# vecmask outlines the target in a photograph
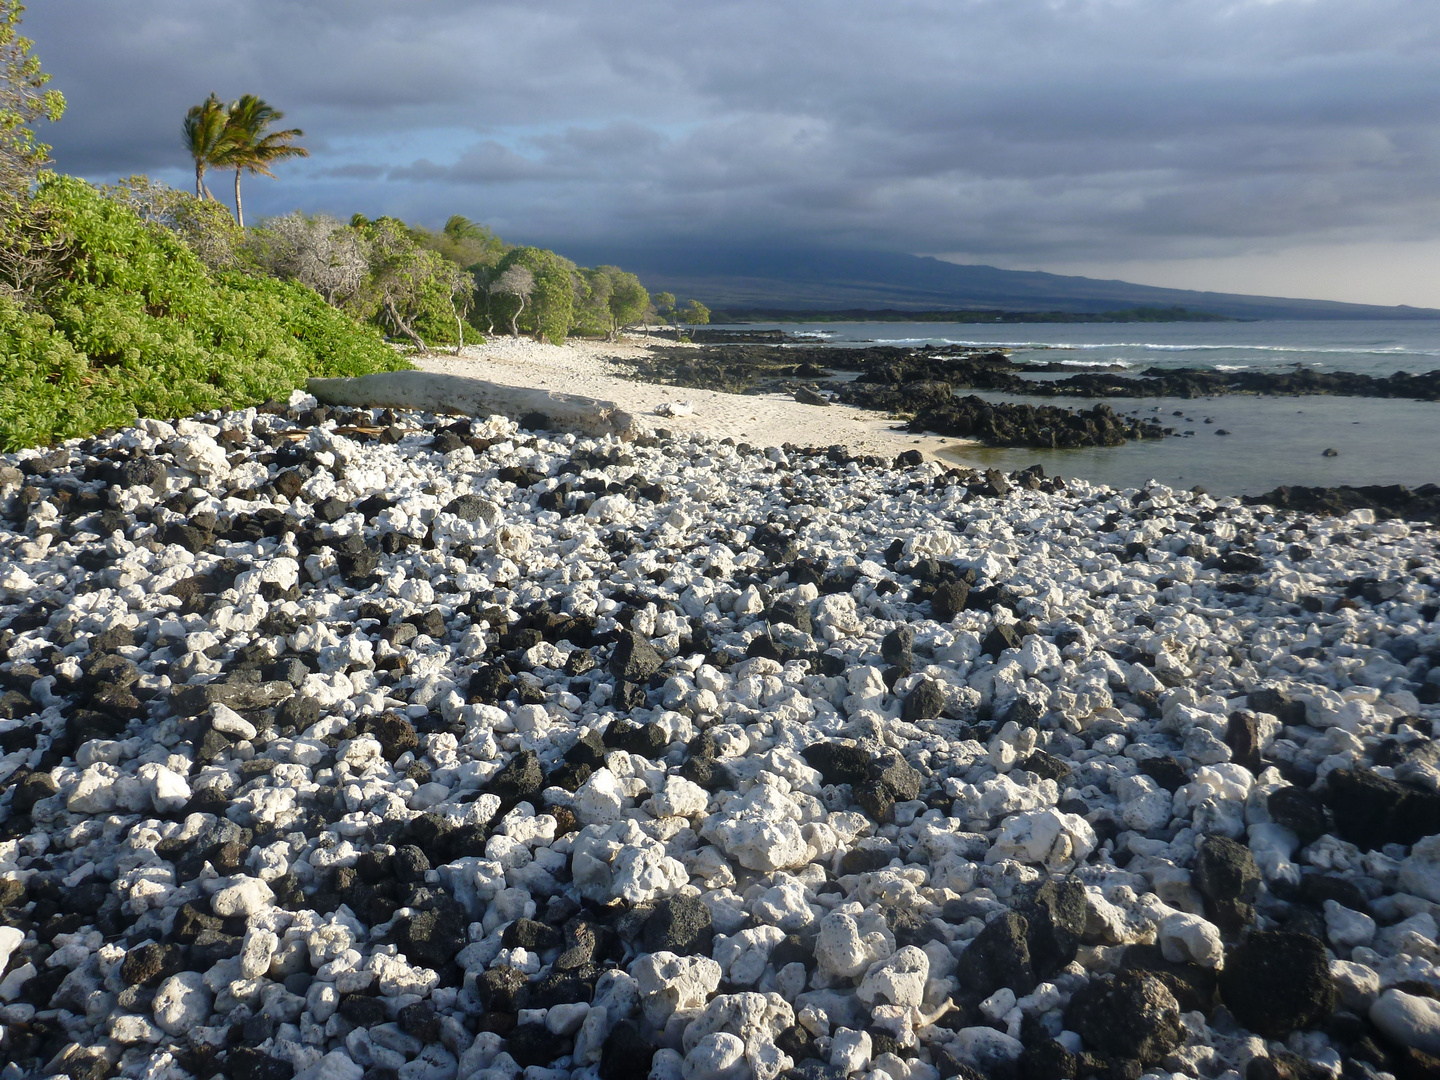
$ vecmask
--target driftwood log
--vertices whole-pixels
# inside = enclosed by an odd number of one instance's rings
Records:
[[[306,389],[322,403],[341,406],[407,408],[439,414],[476,416],[503,415],[539,427],[595,436],[616,435],[629,437],[636,433],[634,418],[611,401],[536,389],[510,386],[468,377],[419,371],[403,371],[372,374],[353,378],[311,378]]]

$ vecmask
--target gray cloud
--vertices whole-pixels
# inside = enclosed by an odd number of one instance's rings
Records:
[[[884,5],[718,0],[702,6],[635,0],[622,4],[351,0],[166,0],[46,0],[27,13],[26,29],[72,108],[48,134],[61,167],[99,180],[143,170],[183,183],[187,172],[177,130],[185,107],[209,93],[259,92],[305,129],[314,157],[250,185],[248,200],[261,213],[299,206],[341,214],[389,212],[433,222],[460,211],[518,239],[640,242],[708,239],[857,244],[1023,262],[1228,256],[1265,244],[1440,240],[1440,9],[1426,0],[942,0],[892,0]]]

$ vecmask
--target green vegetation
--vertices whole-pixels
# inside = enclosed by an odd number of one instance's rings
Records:
[[[17,29],[23,6],[0,1],[0,448],[7,450],[78,436],[146,416],[173,417],[214,408],[244,406],[285,394],[313,375],[349,375],[404,367],[407,362],[372,329],[330,306],[312,289],[244,271],[244,232],[216,205],[137,177],[104,191],[77,179],[43,172],[49,150],[32,132],[35,121],[60,119],[64,99],[43,89],[47,79]]]
[[[37,120],[58,120],[65,106],[18,31],[22,4],[0,0],[0,449],[9,450],[87,434],[144,416],[173,417],[210,409],[242,407],[285,395],[313,375],[357,375],[409,366],[399,349],[386,344],[381,329],[425,353],[431,344],[481,341],[477,326],[499,324],[557,343],[573,332],[610,335],[647,315],[650,299],[637,278],[613,267],[585,270],[551,251],[506,245],[488,229],[456,214],[437,233],[390,218],[340,220],[296,212],[244,229],[239,174],[269,175],[272,162],[308,153],[293,143],[300,129],[270,130],[283,114],[252,94],[226,106],[214,94],[187,113],[182,130],[195,167],[194,196],[137,175],[105,189],[43,171],[49,151],[32,130]],[[236,205],[233,219],[205,184],[210,169],[234,169]]]
[[[33,196],[34,209],[49,222],[59,244],[55,275],[32,297],[0,296],[0,443],[6,450],[72,437],[133,421],[138,416],[172,417],[214,408],[237,407],[284,395],[313,375],[353,375],[408,366],[378,335],[300,285],[234,271],[212,272],[174,233],[145,221],[131,208],[77,179],[48,175]]]
[[[733,308],[714,311],[712,320],[723,323],[787,322],[804,323],[848,322],[991,323],[1122,323],[1145,322],[1207,322],[1240,321],[1229,316],[1189,310],[1181,306],[1143,307],[1090,314],[1086,312],[989,310],[935,310],[871,309],[815,310]]]
[[[652,310],[663,323],[691,328],[710,323],[712,318],[712,311],[699,300],[692,299],[682,307],[678,305],[674,293],[662,292],[655,297]],[[678,336],[681,341],[689,341],[688,335],[682,330]],[[723,321],[734,321],[725,318]]]

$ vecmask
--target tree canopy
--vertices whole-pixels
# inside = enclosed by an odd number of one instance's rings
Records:
[[[37,138],[32,126],[39,120],[59,121],[65,107],[65,100],[58,91],[44,89],[51,77],[42,71],[39,59],[31,54],[32,41],[20,35],[18,29],[25,6],[17,0],[0,0],[0,218],[7,218],[17,211],[28,195],[40,169],[47,163],[50,147]]]

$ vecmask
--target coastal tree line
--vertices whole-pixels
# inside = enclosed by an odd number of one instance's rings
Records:
[[[651,320],[708,323],[709,311],[696,300],[680,308],[669,293],[652,298],[635,275],[612,265],[584,268],[548,249],[506,244],[485,227],[456,214],[437,232],[384,216],[372,220],[356,213],[347,223],[326,215],[307,215],[299,211],[263,222],[260,227],[226,240],[223,218],[190,210],[186,228],[193,247],[223,254],[233,264],[312,287],[331,304],[374,322],[423,351],[436,342],[459,347],[485,333],[527,334],[558,345],[572,334],[613,339],[623,327]],[[214,169],[234,172],[234,225],[244,230],[240,181],[243,173],[271,176],[270,163],[309,154],[294,141],[304,135],[303,129],[270,130],[285,114],[253,94],[226,105],[213,93],[187,111],[182,127],[183,140],[195,166],[195,200],[216,202],[204,178]],[[120,187],[158,190],[153,182],[137,176]],[[184,193],[158,194],[177,206],[185,201]],[[159,217],[162,223],[175,216],[173,211]]]
[[[704,314],[701,306],[680,307],[663,294],[652,299],[636,277],[614,267],[582,268],[549,250],[506,244],[484,227],[457,215],[436,231],[389,218],[355,216],[348,222],[297,212],[244,227],[241,177],[273,175],[273,164],[305,155],[300,128],[280,128],[283,113],[253,94],[226,105],[213,95],[185,115],[180,129],[196,171],[193,194],[141,176],[103,187],[54,172],[38,125],[61,120],[66,105],[19,30],[24,7],[18,0],[0,0],[0,451],[53,442],[133,422],[139,416],[167,418],[283,398],[312,375],[356,375],[409,366],[404,353],[384,338],[421,350],[479,339],[485,333],[531,334],[558,343],[571,334],[612,335],[633,322]],[[234,172],[235,202],[232,211],[209,190],[215,172]]]

